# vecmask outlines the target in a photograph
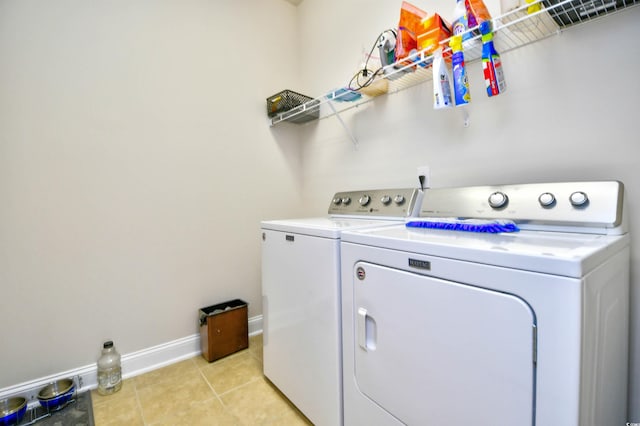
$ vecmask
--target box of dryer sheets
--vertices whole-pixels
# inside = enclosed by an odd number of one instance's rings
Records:
[[[229,301],[200,309],[199,314],[199,319],[202,355],[207,361],[211,362],[248,347],[248,304],[239,299]]]

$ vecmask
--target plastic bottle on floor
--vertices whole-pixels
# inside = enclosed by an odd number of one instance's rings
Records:
[[[98,378],[98,393],[102,395],[107,395],[112,394],[120,390],[122,385],[121,366],[121,359],[120,355],[116,350],[112,341],[106,341],[103,345],[102,354],[97,362]]]

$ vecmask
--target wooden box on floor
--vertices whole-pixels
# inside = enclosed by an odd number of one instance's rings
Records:
[[[248,314],[247,303],[239,299],[226,302],[200,309],[199,316],[202,356],[208,361],[211,362],[241,350],[248,348]]]

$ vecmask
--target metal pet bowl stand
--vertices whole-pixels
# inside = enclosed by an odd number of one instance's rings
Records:
[[[79,376],[74,376],[72,380],[74,384],[74,389],[71,398],[63,404],[53,409],[46,407],[44,407],[40,404],[28,409],[20,422],[15,426],[24,426],[31,425],[50,417],[54,414],[66,408],[71,405],[76,403],[77,399],[78,390],[81,389],[82,383],[82,378]]]

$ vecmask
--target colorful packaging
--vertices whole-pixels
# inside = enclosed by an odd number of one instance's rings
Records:
[[[422,29],[422,33],[417,36],[418,51],[424,51],[425,56],[433,54],[437,50],[440,45],[440,42],[446,40],[451,36],[451,31],[449,25],[439,14],[435,13],[428,16],[421,21]],[[450,52],[448,49],[444,56],[450,56]]]
[[[451,37],[449,44],[453,52],[452,59],[452,68],[455,99],[456,106],[468,104],[471,100],[470,95],[468,78],[465,67],[462,39],[462,35],[455,35]]]
[[[467,11],[468,23],[469,28],[473,28],[481,24],[482,22],[491,20],[491,16],[483,0],[465,0]]]
[[[423,32],[421,21],[427,16],[426,12],[408,2],[404,1],[402,4],[395,51],[396,61],[406,58],[417,51],[417,35]]]
[[[453,102],[451,97],[450,78],[446,64],[442,54],[442,47],[438,47],[433,54],[434,58],[433,65],[433,81],[434,103],[434,109],[448,108],[453,106]]]
[[[467,31],[469,28],[467,7],[466,4],[466,0],[456,0],[456,5],[454,9],[452,21],[452,31],[453,35],[459,35],[463,37],[463,40],[467,40],[471,38],[471,33]]]
[[[493,43],[493,35],[490,21],[485,21],[480,24],[480,30],[482,34],[482,40],[483,44],[482,49],[482,66],[486,85],[487,95],[491,97],[500,94],[506,90],[506,85],[503,73],[500,56],[496,50]]]

